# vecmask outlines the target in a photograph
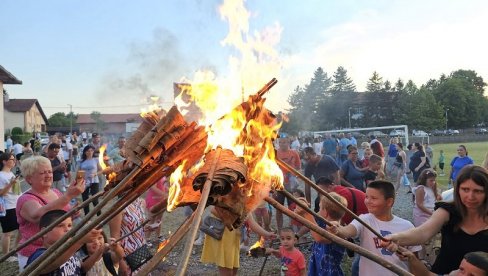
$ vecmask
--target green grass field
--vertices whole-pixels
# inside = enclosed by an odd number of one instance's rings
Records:
[[[474,161],[476,165],[481,165],[488,151],[488,142],[474,142],[472,143],[463,143],[441,144],[432,144],[431,146],[434,151],[434,158],[433,162],[437,169],[438,174],[440,173],[440,169],[438,167],[438,159],[440,154],[440,150],[444,150],[445,160],[445,164],[444,171],[446,175],[444,176],[438,176],[438,187],[443,190],[447,189],[448,179],[448,175],[450,168],[450,163],[453,158],[457,155],[457,147],[461,144],[465,146],[468,152],[468,154]]]

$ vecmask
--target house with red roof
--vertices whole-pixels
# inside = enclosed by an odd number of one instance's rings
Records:
[[[6,131],[10,130],[15,127],[20,127],[26,132],[42,132],[46,131],[46,125],[48,124],[48,120],[38,100],[36,99],[9,99],[8,94],[5,94],[3,108],[4,106],[4,113],[5,129]]]

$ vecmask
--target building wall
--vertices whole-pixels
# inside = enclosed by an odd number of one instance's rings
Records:
[[[30,132],[38,132],[45,131],[45,123],[43,118],[37,106],[38,105],[32,105],[34,106],[30,110],[26,112],[26,116],[25,118],[26,120],[25,131]]]
[[[15,127],[19,127],[23,129],[24,131],[24,126],[25,122],[24,117],[24,113],[18,112],[12,112],[5,110],[4,109],[3,115],[4,113],[5,131],[10,130],[10,131]]]
[[[106,129],[100,132],[103,134],[125,134],[126,132],[126,123],[118,122],[114,123],[105,123]],[[80,130],[81,131],[91,132],[95,132],[96,130],[96,126],[93,122],[89,124],[79,124]]]

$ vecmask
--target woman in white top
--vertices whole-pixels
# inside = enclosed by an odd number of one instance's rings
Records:
[[[2,245],[2,251],[5,255],[9,251],[11,236],[13,232],[14,234],[19,227],[17,222],[16,211],[16,206],[20,193],[20,184],[15,176],[12,172],[12,170],[15,165],[16,159],[14,155],[10,153],[2,153],[0,156],[0,196],[3,199],[5,211],[5,216],[0,216],[0,222],[2,229],[2,237],[1,241]],[[12,256],[7,259],[7,261],[17,261],[16,257]],[[18,234],[15,242],[18,242]]]
[[[416,186],[411,189],[414,195],[413,224],[418,227],[427,221],[433,214],[436,201],[441,199],[441,198],[437,191],[436,179],[437,175],[435,171],[431,169],[425,169],[420,175]],[[422,245],[422,249],[419,253],[419,258],[425,261],[431,265],[434,263],[436,256],[433,249],[433,240],[437,237],[433,237],[423,244]]]

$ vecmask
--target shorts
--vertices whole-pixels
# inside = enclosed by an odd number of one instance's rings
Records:
[[[444,170],[444,164],[446,163],[439,163],[439,168],[442,170]]]
[[[6,212],[6,216],[2,217],[0,217],[0,223],[2,228],[2,232],[5,233],[11,232],[18,229],[19,227],[18,222],[17,224],[16,209],[14,208],[12,209],[7,209]]]

